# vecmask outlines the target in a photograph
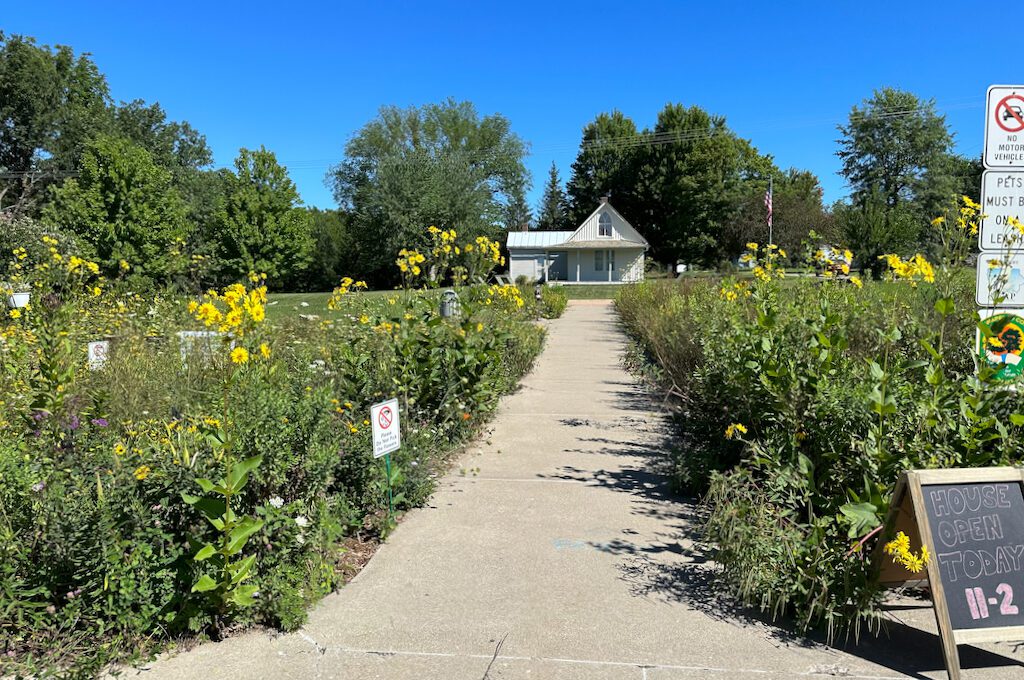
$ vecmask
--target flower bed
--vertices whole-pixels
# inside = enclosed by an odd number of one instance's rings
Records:
[[[356,537],[384,537],[396,525],[387,505],[389,480],[398,512],[422,503],[428,496],[447,456],[481,428],[502,394],[512,389],[542,348],[543,332],[533,320],[536,309],[515,287],[461,286],[461,317],[440,319],[435,294],[414,290],[366,296],[353,281],[342,282],[332,299],[333,318],[286,317],[272,324],[265,321],[266,290],[262,276],[198,297],[171,294],[143,297],[99,276],[93,264],[68,253],[54,240],[40,262],[25,257],[14,265],[20,280],[33,282],[32,305],[0,321],[0,654],[4,673],[33,673],[59,668],[92,673],[108,661],[147,653],[180,636],[198,633],[219,637],[236,627],[258,623],[289,630],[303,623],[308,605],[338,586],[347,568],[344,546]],[[390,481],[370,450],[369,405],[395,395],[402,406],[403,448],[393,455]],[[111,337],[109,357],[98,371],[87,368],[86,343]],[[177,331],[210,331],[182,346]],[[466,270],[486,276],[485,266],[475,261]]]
[[[869,552],[886,535],[874,531],[886,518],[890,494],[900,472],[905,469],[1013,464],[1024,458],[1024,415],[1019,412],[1019,397],[994,382],[991,368],[975,369],[975,333],[978,321],[973,302],[973,271],[961,266],[977,231],[977,206],[966,199],[933,225],[942,247],[936,267],[922,256],[884,258],[891,269],[888,282],[864,282],[826,267],[824,278],[784,279],[777,250],[750,244],[747,257],[755,266],[753,279],[642,284],[622,290],[616,304],[640,351],[633,361],[678,396],[682,445],[675,455],[676,483],[683,489],[705,493],[710,517],[705,536],[715,545],[725,578],[745,602],[832,633],[878,626],[881,594]],[[896,543],[887,556],[908,568],[921,568],[928,555],[918,558]]]

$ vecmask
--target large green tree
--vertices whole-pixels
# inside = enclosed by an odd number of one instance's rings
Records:
[[[128,261],[138,273],[157,279],[171,275],[178,265],[175,244],[187,239],[192,227],[187,218],[187,207],[175,187],[170,171],[157,165],[148,151],[123,138],[101,136],[86,144],[79,163],[79,176],[68,179],[52,190],[51,200],[42,211],[43,222],[74,232],[89,246],[108,271],[116,271],[120,259]]]
[[[252,271],[266,273],[271,287],[286,288],[302,275],[309,263],[314,246],[309,213],[300,207],[301,201],[294,183],[272,152],[261,147],[257,150],[242,149],[235,161],[235,172],[225,176],[224,205],[216,219],[214,239],[216,258],[221,275],[225,280],[238,280]]]
[[[351,215],[339,210],[325,210],[314,208],[308,208],[311,234],[314,244],[314,255],[301,281],[301,287],[306,290],[317,291],[327,291],[336,286],[342,277],[353,275],[359,268],[351,230]]]
[[[567,212],[567,200],[558,171],[557,166],[552,162],[548,177],[540,203],[537,222],[537,228],[541,230],[559,230],[568,228]]]
[[[374,277],[377,283],[391,282],[394,257],[402,247],[424,245],[426,226],[453,228],[467,236],[485,235],[496,236],[501,229],[518,227],[524,218],[524,196],[528,178],[523,162],[526,145],[512,132],[508,119],[498,114],[480,116],[470,102],[449,101],[411,108],[383,107],[377,117],[360,129],[345,147],[345,159],[327,175],[340,206],[353,215],[351,228],[361,267],[360,276]]]
[[[155,162],[178,175],[197,170],[212,163],[212,154],[203,135],[198,132],[187,122],[169,121],[165,112],[159,104],[147,105],[144,101],[137,99],[114,108],[113,115],[117,132],[149,151]]]
[[[645,201],[637,176],[638,162],[643,140],[634,122],[618,110],[608,113],[602,113],[584,127],[577,157],[572,165],[572,173],[566,185],[568,200],[568,219],[571,224],[579,224],[595,209],[603,196],[611,195],[616,208],[630,220],[638,220]]]
[[[710,114],[699,107],[670,103],[659,113],[654,128],[638,132],[634,122],[619,112],[601,114],[584,129],[581,145],[568,186],[573,223],[583,219],[595,208],[601,195],[610,195],[613,204],[651,243],[651,256],[663,262],[683,261],[709,265],[738,253],[730,252],[729,231],[740,213],[751,182],[765,182],[773,167],[771,161],[727,128],[724,118]]]
[[[943,116],[937,113],[934,100],[923,100],[909,92],[889,87],[874,91],[873,97],[852,108],[847,124],[838,126],[842,135],[838,155],[843,163],[840,173],[851,186],[853,204],[861,204],[876,192],[890,209],[906,205],[923,217],[941,208],[956,190],[957,184],[950,173],[949,154],[953,141]]]
[[[64,46],[51,47],[38,45],[32,38],[0,33],[0,175],[0,208],[29,209],[31,199],[44,195],[42,189],[75,170],[87,142],[99,133],[111,131],[107,82],[87,54],[75,55],[71,48]]]
[[[771,240],[790,254],[795,255],[812,230],[827,242],[840,242],[841,236],[832,214],[823,204],[823,192],[817,177],[811,172],[790,168],[786,172],[772,170],[773,218]],[[743,249],[748,242],[768,243],[769,231],[766,221],[765,195],[768,188],[768,178],[746,181],[743,200],[737,217],[726,231],[724,245],[727,252],[735,253]]]

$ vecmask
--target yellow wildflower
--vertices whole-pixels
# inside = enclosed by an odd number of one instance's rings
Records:
[[[928,562],[929,558],[929,554],[926,547],[922,546],[920,557],[911,550],[909,537],[904,532],[900,531],[893,540],[884,545],[884,552],[893,557],[893,562],[902,566],[909,571],[913,573],[918,573],[924,569]]]
[[[142,465],[137,468],[134,472],[135,478],[140,481],[144,480],[148,477],[151,472],[151,468],[147,465]]]
[[[735,437],[737,433],[742,434],[746,434],[748,430],[743,424],[737,423],[733,423],[728,426],[725,432],[726,439],[731,439]]]
[[[260,353],[264,359],[269,359],[271,355],[270,347],[265,343],[261,343],[260,348]]]
[[[859,289],[863,287],[863,281],[857,276],[855,275],[850,277],[850,281],[855,287]]]
[[[230,356],[231,361],[236,364],[244,364],[248,362],[249,358],[249,353],[244,347],[237,347],[231,351]]]

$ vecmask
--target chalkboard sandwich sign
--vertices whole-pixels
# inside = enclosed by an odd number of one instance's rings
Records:
[[[922,547],[924,574],[916,575],[896,559],[880,556],[880,582],[893,585],[919,581],[925,575],[930,586],[948,674],[951,680],[960,680],[960,671],[957,644],[1024,639],[1024,473],[1015,467],[907,471],[900,477],[894,494],[887,526],[892,534],[904,533],[903,543]]]

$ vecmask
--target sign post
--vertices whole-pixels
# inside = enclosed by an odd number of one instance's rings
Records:
[[[986,169],[983,173],[980,200],[982,216],[979,231],[979,252],[976,268],[976,301],[982,321],[992,331],[992,337],[983,336],[979,328],[975,354],[979,365],[986,365],[995,370],[993,379],[999,382],[1014,383],[1023,379],[1024,367],[1021,356],[1024,343],[1024,283],[1024,239],[1011,222],[1024,216],[1024,85],[992,85],[987,89],[983,163]]]
[[[887,524],[893,534],[901,530],[908,535],[912,546],[926,546],[929,554],[926,571],[949,679],[960,680],[960,669],[957,645],[978,642],[1015,640],[1024,637],[1024,615],[1019,606],[1024,594],[1024,473],[1015,467],[907,471],[902,475],[896,487]],[[921,580],[881,555],[880,583],[895,585]]]
[[[385,464],[388,486],[389,514],[393,514],[393,490],[391,484],[390,453],[397,450],[401,447],[401,436],[398,401],[394,398],[371,406],[371,423],[373,438],[373,453],[375,458],[385,457]]]

